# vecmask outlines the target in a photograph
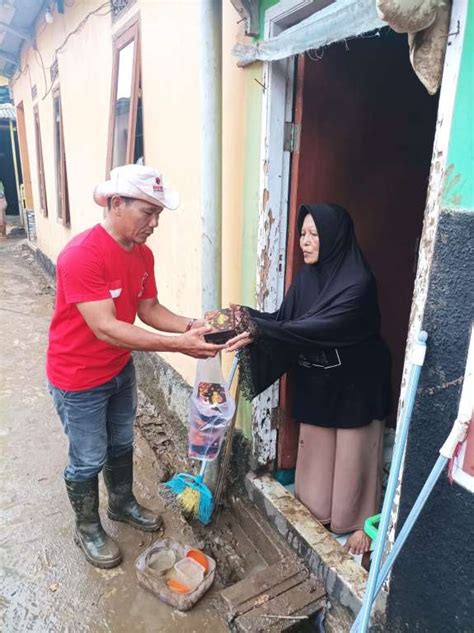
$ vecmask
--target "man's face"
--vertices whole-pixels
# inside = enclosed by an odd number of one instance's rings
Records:
[[[163,210],[163,207],[151,204],[146,201],[135,199],[131,202],[127,204],[120,196],[114,196],[112,203],[113,210],[117,219],[117,227],[123,240],[136,244],[144,244],[158,226],[160,214]]]

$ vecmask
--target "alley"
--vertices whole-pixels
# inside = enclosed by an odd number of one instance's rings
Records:
[[[72,540],[72,514],[65,493],[62,477],[66,456],[66,443],[47,391],[44,370],[47,333],[53,300],[52,290],[37,269],[27,248],[13,241],[0,241],[0,314],[2,338],[0,397],[1,425],[0,499],[2,519],[0,525],[0,629],[6,633],[31,631],[39,633],[172,632],[189,633],[211,630],[215,633],[227,630],[216,611],[212,592],[187,615],[174,611],[137,586],[133,561],[152,542],[152,535],[142,533],[122,524],[112,523],[104,518],[105,527],[121,546],[125,561],[113,570],[99,570],[88,565]],[[160,508],[153,492],[153,463],[148,447],[141,438],[136,437],[136,450],[140,464],[138,471],[138,495],[147,500],[149,507]],[[165,514],[166,533],[178,538],[184,527],[176,517]]]

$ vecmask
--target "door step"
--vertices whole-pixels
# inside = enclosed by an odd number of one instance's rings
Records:
[[[262,631],[277,633],[296,629],[303,630],[302,626],[325,607],[326,593],[323,583],[312,574],[292,549],[268,523],[267,519],[254,507],[238,499],[233,499],[231,506],[234,530],[242,530],[262,561],[237,582],[221,591],[225,617],[231,629],[239,633],[256,633]]]
[[[260,475],[249,473],[246,478],[245,483],[250,500],[254,503],[276,529],[286,543],[290,544],[293,549],[316,576],[323,579],[331,603],[343,607],[352,619],[356,616],[361,607],[368,575],[366,571],[358,565],[336,540],[311,514],[304,506],[279,483],[268,474]],[[381,618],[385,609],[386,594],[382,591],[374,607],[374,614]]]

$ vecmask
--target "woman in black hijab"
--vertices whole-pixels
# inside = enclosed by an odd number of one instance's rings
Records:
[[[322,523],[329,525],[334,533],[354,532],[346,544],[351,553],[358,554],[368,550],[370,542],[363,532],[363,520],[378,511],[381,487],[383,436],[383,422],[390,409],[390,354],[380,335],[380,317],[375,279],[357,243],[351,218],[343,208],[332,204],[302,205],[297,219],[304,262],[278,311],[271,314],[241,307],[242,326],[247,330],[230,343],[230,350],[240,349],[241,384],[244,395],[250,400],[263,391],[289,369],[295,369],[295,392],[293,416],[301,425],[296,474],[296,495]]]

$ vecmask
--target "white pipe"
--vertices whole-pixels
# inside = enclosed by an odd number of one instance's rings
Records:
[[[204,311],[221,307],[222,219],[221,211],[222,189],[222,175],[221,170],[222,158],[222,0],[200,0],[201,9],[200,54],[201,69],[200,78],[201,110],[201,157],[202,253],[202,310]]]

